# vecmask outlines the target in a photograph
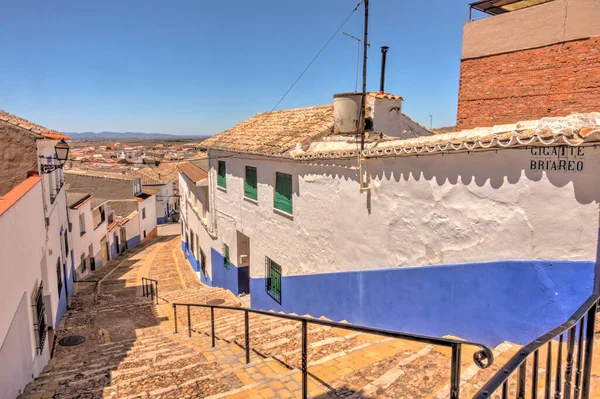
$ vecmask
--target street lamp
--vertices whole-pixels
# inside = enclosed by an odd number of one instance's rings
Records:
[[[57,169],[63,169],[64,163],[68,158],[68,154],[70,148],[64,139],[58,142],[55,146],[55,157],[59,162],[59,164],[41,164],[42,173],[44,174],[51,173]]]

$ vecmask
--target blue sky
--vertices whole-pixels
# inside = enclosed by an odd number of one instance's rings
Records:
[[[4,59],[0,64],[0,108],[40,124],[62,131],[136,131],[181,134],[212,134],[220,132],[257,113],[269,111],[355,6],[359,0],[221,0],[217,1],[195,0],[162,1],[144,0],[62,1],[3,1],[0,22],[0,45]],[[371,0],[368,89],[375,92],[379,89],[380,46],[389,45],[386,90],[405,97],[403,112],[427,126],[432,113],[434,127],[455,124],[462,28],[468,17],[468,0],[431,0],[427,2],[395,0]],[[356,67],[356,42],[340,33],[278,108],[292,108],[331,103],[334,92],[354,91]],[[362,6],[342,30],[357,36],[362,36]]]

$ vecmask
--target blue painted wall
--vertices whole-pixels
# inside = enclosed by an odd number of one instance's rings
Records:
[[[111,261],[112,259],[116,258],[117,254],[116,248],[116,244],[113,242],[110,246],[110,257]]]
[[[485,263],[419,267],[282,277],[282,305],[278,304],[265,292],[265,278],[252,278],[251,283],[252,308],[308,314],[317,317],[324,316],[337,321],[345,319],[352,323],[435,336],[453,335],[494,346],[506,340],[520,344],[525,344],[566,321],[592,292],[594,277],[594,262],[546,261],[504,261]],[[213,251],[213,257],[221,255]]]
[[[127,246],[128,248],[132,248],[139,244],[141,241],[141,239],[139,235],[137,236],[135,236],[127,241]]]
[[[66,268],[68,275],[66,276],[62,276],[63,280],[63,284],[59,298],[56,315],[54,321],[54,329],[59,329],[59,323],[67,309],[67,296],[66,291],[68,288],[69,297],[73,296],[74,286],[74,281],[73,279],[75,271],[73,257],[73,251],[71,251],[71,266],[61,269],[61,274]]]
[[[211,248],[212,278],[212,285],[228,289],[234,293],[234,295],[239,295],[238,268],[231,262],[230,268],[226,269],[224,266],[224,255],[220,253],[213,248]]]
[[[200,281],[209,286],[212,286],[212,282],[207,273],[206,277],[202,272],[201,264],[200,260],[196,259],[194,255],[191,251],[185,251],[185,242],[182,241],[182,249],[187,259],[194,270],[194,271],[199,273],[200,277]]]
[[[166,216],[164,217],[158,217],[157,220],[157,224],[163,224],[168,222],[168,217]]]

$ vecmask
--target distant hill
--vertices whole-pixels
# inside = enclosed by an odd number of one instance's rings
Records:
[[[65,133],[75,140],[97,140],[116,139],[120,140],[129,139],[162,139],[166,140],[175,139],[196,139],[200,138],[203,139],[210,136],[204,135],[178,135],[159,133],[129,132],[97,132],[99,133],[91,132],[70,132]]]

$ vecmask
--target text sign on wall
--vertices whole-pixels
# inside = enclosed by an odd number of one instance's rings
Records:
[[[553,171],[576,172],[582,172],[584,169],[584,162],[585,160],[583,147],[576,147],[564,145],[565,146],[547,147],[531,147],[531,153],[530,170]]]

